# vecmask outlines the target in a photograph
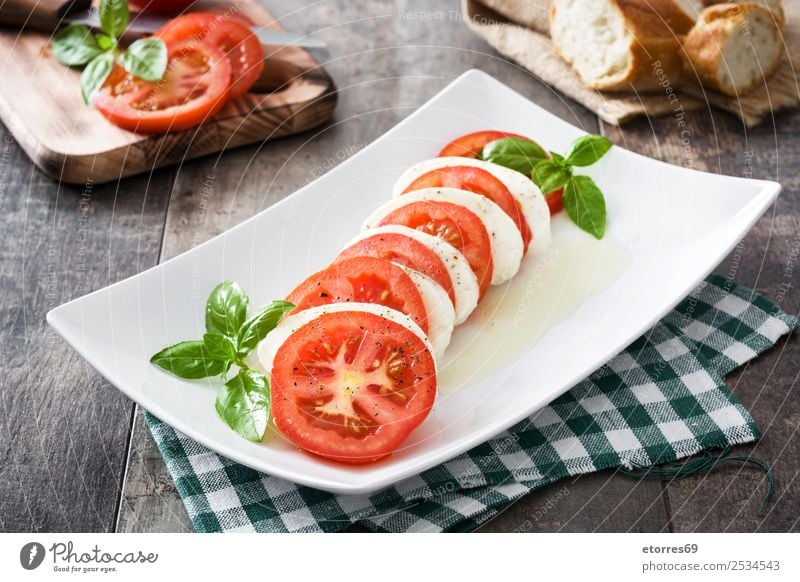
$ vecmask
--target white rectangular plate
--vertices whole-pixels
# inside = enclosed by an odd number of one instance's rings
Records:
[[[606,193],[609,221],[607,242],[624,247],[629,259],[603,290],[585,296],[532,344],[483,377],[441,394],[430,416],[396,455],[376,464],[356,468],[324,461],[302,453],[274,433],[259,445],[240,438],[218,419],[213,406],[217,385],[179,380],[149,365],[149,357],[166,345],[203,336],[204,300],[220,281],[233,278],[250,294],[254,307],[283,296],[308,275],[328,264],[337,252],[356,233],[367,214],[390,196],[391,186],[403,170],[414,163],[435,156],[440,147],[458,135],[487,128],[501,129],[534,137],[548,149],[563,152],[582,131],[543,110],[483,72],[467,71],[399,125],[339,166],[286,199],[218,237],[141,274],[62,305],[48,314],[48,321],[70,344],[116,387],[159,418],[222,455],[260,471],[309,486],[339,493],[368,493],[432,467],[488,439],[546,405],[614,356],[679,302],[730,251],[781,191],[776,183],[712,175],[665,164],[616,147],[590,171]],[[530,299],[537,300],[535,285]]]

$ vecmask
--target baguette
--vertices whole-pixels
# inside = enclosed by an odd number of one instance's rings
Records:
[[[753,90],[771,76],[779,67],[782,51],[781,35],[779,25],[772,11],[758,3],[727,3],[706,8],[684,42],[684,48],[687,59],[687,76],[694,76],[706,87],[714,89],[731,96],[741,96]]]
[[[683,35],[693,27],[695,21],[676,0],[553,0],[550,13],[550,32],[554,47],[563,59],[571,64],[586,85],[596,90],[649,92],[659,90],[665,78],[671,83],[678,83],[683,71],[680,43]]]
[[[782,30],[785,25],[785,14],[781,0],[705,0],[705,5],[708,6],[726,3],[733,3],[737,4],[748,3],[753,3],[758,4],[772,11],[779,26]]]

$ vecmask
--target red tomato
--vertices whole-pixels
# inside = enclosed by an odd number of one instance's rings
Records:
[[[487,130],[473,133],[462,136],[451,142],[440,151],[437,157],[453,156],[462,157],[477,158],[483,147],[490,142],[509,137],[515,137],[532,141],[528,138],[512,133],[493,130]],[[551,215],[555,214],[563,209],[563,189],[559,189],[545,196]],[[525,250],[529,246],[525,243]],[[510,215],[513,219],[514,215]]]
[[[135,78],[119,67],[115,68],[95,98],[94,105],[103,116],[116,125],[128,130],[143,133],[161,133],[184,130],[196,126],[213,117],[226,102],[230,85],[230,61],[215,47],[201,43],[184,42],[169,45],[168,64],[166,73],[161,81],[151,82]]]
[[[276,353],[271,374],[272,412],[277,428],[301,449],[326,458],[345,463],[364,463],[376,461],[392,453],[429,414],[436,396],[437,382],[433,356],[419,337],[401,325],[374,314],[354,311],[323,314],[291,335]]]
[[[139,12],[165,14],[173,14],[182,12],[194,4],[195,0],[129,0],[129,6]]]
[[[400,267],[387,260],[371,257],[357,257],[339,260],[327,268],[309,277],[288,295],[287,300],[297,306],[291,313],[295,313],[311,307],[333,303],[358,302],[384,305],[408,315],[426,334],[428,330],[427,314],[421,295],[410,276]]]
[[[476,158],[484,146],[490,142],[509,137],[525,138],[516,134],[492,130],[487,130],[473,133],[462,136],[451,142],[442,149],[437,157],[455,156],[462,157]]]
[[[456,166],[437,169],[420,176],[405,189],[404,193],[425,188],[434,188],[449,187],[469,191],[486,197],[494,202],[512,219],[519,230],[523,240],[523,247],[526,251],[532,239],[532,234],[527,221],[524,216],[521,205],[501,181],[490,173],[480,168],[465,166]]]
[[[358,241],[340,253],[337,260],[352,257],[366,256],[384,259],[408,267],[426,275],[432,279],[446,290],[451,300],[455,305],[455,295],[451,278],[444,264],[437,254],[424,244],[410,237],[397,233],[381,233]]]
[[[563,209],[563,201],[564,189],[562,188],[545,195],[545,199],[549,208],[551,216],[559,212]]]
[[[230,97],[235,98],[246,94],[259,77],[264,67],[264,55],[262,45],[250,28],[243,23],[241,17],[220,14],[199,12],[185,14],[168,22],[154,34],[169,44],[181,41],[189,40],[211,44],[221,50],[230,60],[232,67],[232,79]]]
[[[481,219],[467,208],[452,203],[437,201],[422,201],[409,204],[392,212],[382,219],[380,225],[395,224],[410,227],[437,236],[461,251],[478,279],[481,299],[492,281],[493,267],[490,236]]]

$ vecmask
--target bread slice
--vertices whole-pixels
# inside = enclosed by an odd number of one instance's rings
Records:
[[[680,46],[681,36],[692,28],[694,21],[676,0],[553,0],[550,14],[550,33],[554,46],[562,58],[572,65],[583,81],[590,88],[607,91],[620,91],[629,90],[644,92],[660,90],[665,80],[672,85],[678,83],[683,70]]]
[[[782,3],[782,0],[705,0],[705,5],[707,6],[728,3],[740,4],[749,3],[753,3],[758,4],[772,11],[781,29],[783,29],[785,22],[785,15]],[[692,1],[690,0],[681,0],[684,1]]]
[[[702,12],[697,23],[687,36],[684,45],[687,62],[687,76],[694,76],[705,86],[732,96],[744,95],[760,85],[778,69],[783,50],[779,25],[771,10],[757,3],[728,3],[709,7]]]

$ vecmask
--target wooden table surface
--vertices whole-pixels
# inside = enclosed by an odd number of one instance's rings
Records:
[[[602,124],[597,117],[500,57],[461,23],[458,2],[452,0],[432,10],[430,2],[378,0],[362,2],[322,1],[300,9],[293,0],[268,0],[267,7],[290,30],[316,34],[329,44],[332,56],[326,66],[340,87],[339,108],[332,123],[315,132],[226,153],[106,185],[65,186],[55,183],[36,170],[5,128],[0,128],[0,206],[3,242],[0,252],[0,531],[192,531],[191,524],[137,406],[106,382],[46,325],[45,312],[65,301],[137,273],[190,248],[261,211],[342,161],[395,125],[464,70],[475,67],[488,72],[547,109],[587,131],[604,133],[619,145],[659,159],[713,172],[779,180],[785,188],[779,199],[717,271],[772,298],[782,297],[782,308],[797,315],[800,305],[798,255],[800,251],[800,113],[784,113],[749,131],[731,115],[707,110],[688,114],[688,135],[672,119],[638,120],[620,129]],[[672,482],[637,482],[605,472],[564,480],[524,498],[481,529],[487,531],[800,531],[800,399],[797,392],[800,342],[795,335],[729,378],[729,384],[766,432],[758,446],[739,447],[773,463],[777,479],[777,497],[764,516],[756,512],[763,489],[763,474],[752,469],[722,468],[709,475]]]

